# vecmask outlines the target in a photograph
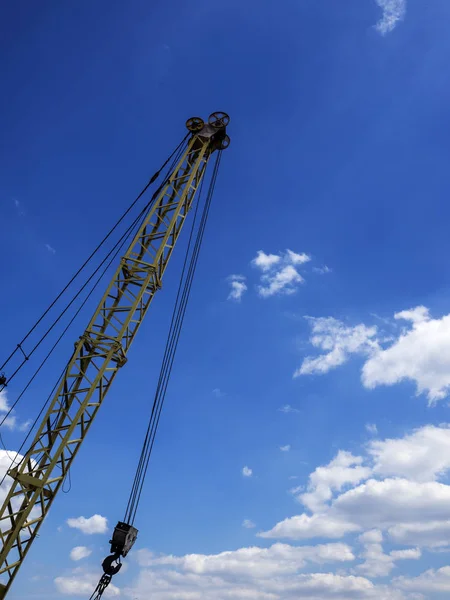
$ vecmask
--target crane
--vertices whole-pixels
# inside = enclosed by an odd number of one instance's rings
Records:
[[[0,584],[0,600],[5,598],[85,438],[117,374],[127,361],[127,353],[156,293],[161,287],[162,279],[212,154],[226,148],[230,141],[226,131],[230,116],[222,112],[211,113],[207,123],[197,116],[187,120],[188,140],[185,150],[172,171],[165,179],[126,252],[122,257],[100,301],[84,332],[75,343],[75,347],[45,414],[37,428],[34,439],[18,464],[13,462],[7,473],[13,482],[0,509],[0,579],[6,582]],[[115,532],[116,537],[127,536],[130,530],[125,527]],[[6,386],[6,376],[2,375],[2,383]]]

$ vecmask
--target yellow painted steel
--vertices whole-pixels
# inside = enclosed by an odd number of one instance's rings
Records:
[[[204,132],[191,129],[192,136],[183,155],[158,195],[116,271],[104,295],[84,333],[76,343],[74,352],[67,366],[66,371],[32,443],[20,464],[8,472],[14,481],[0,510],[0,540],[2,544],[0,555],[0,581],[7,582],[0,585],[0,600],[5,597],[79,449],[119,369],[125,364],[127,353],[154,296],[161,286],[162,278],[205,171],[211,152],[220,147],[214,140],[214,132],[206,124]]]

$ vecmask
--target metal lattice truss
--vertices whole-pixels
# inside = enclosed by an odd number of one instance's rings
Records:
[[[125,364],[128,351],[155,294],[161,286],[161,281],[205,170],[211,151],[210,137],[193,134],[183,155],[155,200],[113,277],[87,328],[77,343],[64,375],[32,443],[21,462],[7,472],[13,481],[0,512],[0,577],[7,584],[0,584],[0,599],[4,598],[46,515],[119,369]]]

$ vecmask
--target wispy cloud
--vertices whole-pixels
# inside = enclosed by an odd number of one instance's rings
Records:
[[[26,213],[22,204],[19,200],[15,199],[13,201],[17,211],[17,214],[21,217],[25,216]]]
[[[296,289],[305,281],[298,271],[299,266],[310,261],[311,257],[305,253],[300,254],[288,249],[285,252],[277,254],[267,254],[261,250],[258,251],[256,256],[251,262],[252,266],[258,269],[262,272],[258,289],[259,295],[263,298],[267,298],[276,295],[287,295],[295,293]]]
[[[358,354],[367,355],[379,349],[379,344],[377,338],[378,331],[376,327],[368,327],[363,324],[348,326],[341,321],[331,317],[323,318],[306,317],[310,323],[312,331],[310,341],[313,346],[326,352],[316,357],[309,356],[304,359],[300,368],[295,372],[294,377],[313,374],[323,374],[345,363],[352,354]]]
[[[254,522],[248,519],[245,519],[242,524],[243,527],[248,529],[255,528],[256,526]]]
[[[242,475],[245,477],[251,477],[253,474],[253,470],[247,466],[244,466],[242,470]]]
[[[283,452],[289,452],[291,448],[291,445],[290,444],[286,444],[288,445],[280,446],[280,450]]]
[[[228,300],[232,300],[238,302],[240,302],[243,295],[247,290],[247,286],[245,282],[247,277],[240,275],[234,274],[227,277],[231,287],[231,290],[228,296]]]
[[[312,268],[313,272],[320,274],[327,274],[332,272],[332,269],[326,265],[322,266],[324,267],[314,267]]]
[[[382,16],[375,26],[376,30],[382,35],[385,35],[393,30],[400,21],[404,19],[406,12],[406,0],[375,0],[378,5],[382,10]]]
[[[279,411],[287,414],[290,413],[298,413],[300,412],[298,409],[294,408],[289,404],[287,404],[278,409]]]
[[[31,423],[30,419],[24,422],[19,422],[17,418],[14,414],[10,414],[3,422],[2,426],[12,431],[18,431],[23,432],[27,430]],[[3,421],[4,414],[1,413],[7,413],[10,409],[7,396],[7,391],[5,390],[0,391],[0,417]]]
[[[56,251],[50,244],[46,243],[45,246],[48,251],[52,254],[56,254]]]
[[[365,425],[366,431],[372,435],[377,435],[378,433],[378,429],[376,424],[367,423],[367,424]]]
[[[216,388],[212,390],[212,394],[217,398],[222,398],[226,396],[226,393],[224,392],[219,388]]]

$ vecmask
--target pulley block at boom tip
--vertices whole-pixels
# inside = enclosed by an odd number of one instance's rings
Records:
[[[188,130],[202,138],[207,139],[211,139],[212,144],[211,149],[213,151],[226,149],[230,143],[230,138],[226,132],[226,128],[230,121],[230,117],[226,112],[218,111],[211,114],[208,119],[208,123],[205,123],[201,117],[191,117],[186,122],[186,126]]]
[[[226,130],[230,118],[225,112],[215,112],[205,121],[197,117],[189,118],[186,124],[189,133],[175,151],[172,165],[141,216],[129,247],[125,250],[109,283],[84,332],[75,343],[75,348],[55,389],[42,408],[46,411],[41,421],[37,423],[34,437],[18,465],[12,465],[8,472],[11,483],[0,509],[0,600],[5,598],[52,504],[61,488],[76,456],[117,374],[126,364],[128,351],[154,297],[161,288],[163,277],[181,232],[201,186],[210,157],[217,150],[214,172],[211,180],[214,184],[222,152],[230,143]],[[120,568],[120,558],[126,556],[136,539],[138,531],[133,527],[134,517],[118,523],[111,539],[111,556],[104,561],[104,573],[96,591],[96,599],[100,598],[113,576]],[[204,204],[208,208],[214,185],[210,184],[210,192]],[[133,511],[137,509],[141,490],[139,486]],[[140,487],[145,475],[146,467],[138,482]],[[10,382],[11,377],[5,375],[3,385]]]

